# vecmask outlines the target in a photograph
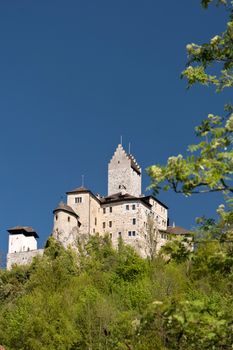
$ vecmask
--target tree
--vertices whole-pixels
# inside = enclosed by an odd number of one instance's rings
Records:
[[[197,137],[201,138],[199,143],[189,146],[190,156],[185,158],[181,155],[169,157],[166,166],[154,165],[149,167],[147,171],[152,181],[151,187],[156,193],[161,189],[167,190],[171,189],[178,193],[186,195],[191,195],[195,193],[214,192],[220,192],[227,196],[229,201],[232,199],[233,191],[233,110],[231,105],[225,105],[225,116],[220,116],[211,114],[195,129]],[[229,13],[229,18],[225,31],[219,35],[214,36],[209,42],[201,45],[193,44],[188,44],[186,48],[188,56],[188,62],[187,67],[181,75],[187,79],[189,87],[196,83],[198,83],[209,86],[214,85],[220,91],[233,86],[233,1],[220,0],[216,3],[224,5]],[[202,6],[206,9],[212,1],[210,0],[202,0]],[[215,72],[219,67],[217,75],[211,75],[211,67]]]
[[[154,259],[156,255],[158,250],[159,236],[159,231],[156,223],[154,217],[149,214],[147,220],[147,237],[146,235],[147,241],[148,253],[148,257],[152,260]]]

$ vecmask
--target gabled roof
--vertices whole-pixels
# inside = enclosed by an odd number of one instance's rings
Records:
[[[70,194],[74,193],[73,194],[77,193],[81,193],[92,192],[86,188],[82,186],[77,188],[76,188],[70,191],[66,192],[66,194]]]
[[[169,209],[168,206],[167,206],[162,202],[155,197],[151,195],[143,197],[149,201],[150,197],[151,198],[162,206],[167,209]]]
[[[24,234],[26,236],[34,236],[35,238],[39,238],[38,234],[37,233],[32,227],[26,226],[16,226],[7,230],[10,234]]]
[[[123,194],[122,192],[118,192],[120,193],[113,194],[109,196],[100,198],[101,204],[107,204],[120,202],[125,201],[125,202],[130,201],[138,201],[142,202],[147,206],[150,208],[151,208],[151,205],[148,200],[145,200],[146,197],[136,197],[131,195],[127,193]]]
[[[62,202],[60,202],[58,206],[53,210],[53,213],[55,213],[59,211],[63,211],[75,216],[75,217],[79,217],[77,213],[75,213],[75,212],[71,207],[66,204]]]
[[[182,227],[178,226],[172,227],[174,226],[168,226],[166,232],[171,234],[180,235],[187,235],[192,233],[188,230]]]

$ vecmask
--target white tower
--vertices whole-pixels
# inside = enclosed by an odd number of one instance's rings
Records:
[[[17,226],[8,230],[9,234],[9,239],[8,254],[15,253],[25,252],[35,250],[37,250],[37,238],[39,237],[35,230],[31,227],[25,226]]]
[[[126,153],[121,144],[119,144],[112,158],[109,163],[108,168],[108,196],[124,191],[125,192],[138,198],[141,194],[141,169],[132,155]]]

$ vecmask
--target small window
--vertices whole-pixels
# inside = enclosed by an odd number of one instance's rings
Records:
[[[120,237],[121,236],[121,232],[118,232],[118,236]]]
[[[82,197],[75,197],[75,203],[82,203]]]
[[[129,205],[126,205],[126,210],[129,210]]]
[[[112,221],[109,221],[109,227],[112,227]]]
[[[95,233],[95,228],[93,228],[93,233]]]
[[[107,213],[106,212],[106,208],[103,208],[103,214]]]
[[[68,216],[67,220],[68,218],[68,222],[70,222],[70,217]]]
[[[132,222],[134,226],[135,224],[136,226],[136,218],[133,218]]]
[[[110,237],[112,240],[112,233],[110,233]]]
[[[134,231],[132,231],[132,236],[136,236],[136,232]]]
[[[109,207],[109,212],[112,213],[112,207]]]
[[[135,204],[132,205],[132,210],[135,210],[136,208]]]
[[[56,214],[55,219],[58,220],[58,215],[57,216]]]
[[[128,236],[131,236],[131,231],[128,231]]]
[[[97,218],[95,216],[95,227],[97,224]]]
[[[103,221],[103,227],[105,230],[106,225],[105,221],[104,223]]]

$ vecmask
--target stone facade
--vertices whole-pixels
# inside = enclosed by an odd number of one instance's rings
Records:
[[[114,247],[117,247],[120,236],[124,242],[132,246],[144,257],[150,255],[151,247],[156,240],[156,247],[160,248],[166,241],[165,236],[159,230],[166,231],[168,220],[168,207],[152,196],[145,196],[141,194],[141,169],[132,155],[127,154],[121,145],[118,146],[108,166],[108,196],[102,197],[98,195],[94,195],[91,191],[83,187],[77,188],[71,191],[67,192],[67,204],[62,205],[67,207],[59,212],[55,211],[53,235],[65,245],[74,245],[75,237],[92,235],[97,233],[101,235],[108,234],[112,241]],[[80,225],[70,217],[75,213]]]
[[[127,154],[122,145],[118,145],[114,154],[108,165],[108,196],[95,195],[89,190],[83,187],[77,188],[71,191],[67,192],[67,204],[61,202],[54,210],[54,222],[52,235],[66,247],[76,247],[78,239],[82,238],[85,240],[91,235],[97,234],[102,235],[109,235],[112,241],[113,246],[117,248],[120,238],[127,244],[133,247],[143,257],[147,257],[156,254],[163,245],[167,243],[167,240],[178,235],[183,236],[189,232],[182,228],[168,227],[168,207],[152,196],[145,196],[141,194],[141,169],[135,159],[131,154]],[[7,268],[9,269],[14,265],[23,265],[31,263],[33,257],[43,254],[43,249],[37,249],[37,242],[38,234],[30,227],[22,226],[18,226],[8,230],[9,234],[9,246],[7,258]],[[192,247],[191,240],[189,245]]]
[[[118,146],[112,158],[109,163],[108,168],[108,196],[119,192],[123,190],[132,195],[138,197],[141,195],[141,169],[132,155],[126,153],[122,146],[123,145],[118,145]]]
[[[36,250],[17,252],[19,253],[13,253],[7,254],[7,269],[9,270],[15,265],[26,265],[31,263],[34,257],[39,255],[43,255],[43,253],[44,249],[36,249]]]

